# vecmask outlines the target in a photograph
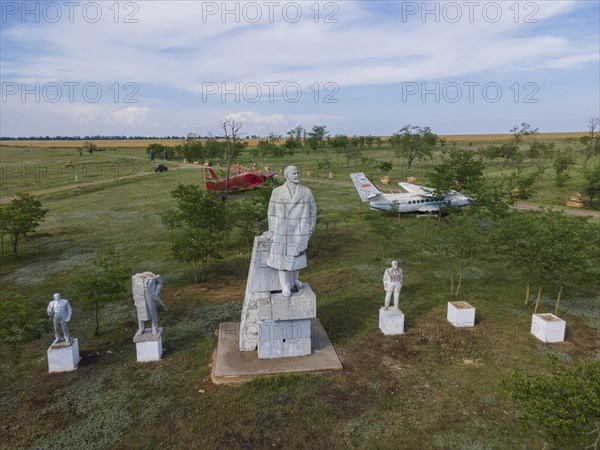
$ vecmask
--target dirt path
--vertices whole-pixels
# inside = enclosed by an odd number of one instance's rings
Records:
[[[566,214],[576,216],[590,216],[596,218],[600,218],[600,213],[599,211],[580,209],[581,210],[571,209],[555,208],[561,210],[565,212]],[[525,211],[530,211],[549,210],[550,208],[543,207],[534,203],[524,202],[518,202],[514,209]]]

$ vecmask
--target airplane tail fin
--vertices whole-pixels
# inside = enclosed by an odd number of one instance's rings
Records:
[[[364,173],[360,172],[361,173],[354,173],[350,175],[358,193],[362,201],[364,202],[368,201],[381,194],[381,191],[368,179]]]
[[[207,189],[212,190],[219,190],[219,181],[220,181],[211,167],[206,167],[205,170],[206,185]]]

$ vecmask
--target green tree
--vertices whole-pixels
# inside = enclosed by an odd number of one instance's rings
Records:
[[[510,131],[513,135],[511,145],[516,148],[523,142],[525,137],[534,135],[538,134],[538,127],[534,128],[531,124],[524,122],[519,125],[513,126]]]
[[[16,357],[17,353],[18,345],[41,337],[51,329],[51,323],[44,309],[33,303],[29,302],[25,302],[21,294],[16,294],[12,298],[6,299],[0,302],[0,345],[10,345]]]
[[[348,138],[348,136],[338,134],[330,140],[330,144],[334,149],[337,154],[343,155],[346,159],[346,167],[348,167],[351,160],[360,158],[362,154],[359,149],[360,141]]]
[[[377,166],[377,168],[386,174],[392,170],[393,166],[391,161],[382,161],[384,162],[380,162]]]
[[[308,134],[306,140],[307,145],[313,150],[317,150],[317,148],[321,147],[325,138],[328,134],[328,131],[326,130],[326,126],[318,125],[314,125],[311,130]]]
[[[597,195],[600,195],[600,163],[591,169],[585,169],[584,172],[585,183],[583,187],[583,191],[586,196],[588,196],[590,204]]]
[[[571,217],[560,211],[549,211],[547,212],[516,212],[507,216],[497,224],[494,239],[499,249],[499,254],[510,255],[511,266],[520,267],[527,275],[527,284],[525,304],[529,302],[530,286],[535,282],[538,286],[535,309],[537,313],[543,285],[555,286],[558,290],[555,312],[557,312],[563,288],[569,285],[576,285],[583,280],[593,280],[598,278],[597,257],[599,250],[600,237],[598,228],[582,217]]]
[[[130,269],[119,258],[114,249],[110,248],[101,253],[98,257],[92,260],[93,265],[96,266],[96,270],[85,275],[79,278],[75,281],[75,291],[74,296],[82,301],[87,308],[94,310],[95,324],[95,334],[97,337],[100,333],[100,313],[102,308],[106,303],[117,300],[127,291],[125,282],[130,278]]]
[[[239,138],[240,131],[243,126],[243,122],[235,119],[227,118],[220,123],[224,131],[227,144],[226,163],[226,172],[225,189],[221,194],[223,202],[228,199],[229,189],[229,179],[231,170],[231,166],[235,157],[237,156],[237,151],[236,142]]]
[[[3,235],[6,234],[10,236],[14,256],[18,257],[18,245],[20,239],[26,237],[27,233],[33,233],[43,220],[48,210],[42,208],[41,202],[29,194],[23,193],[18,193],[8,204],[0,206],[0,231]]]
[[[555,178],[555,182],[556,186],[563,186],[568,179],[569,179],[568,170],[571,166],[575,164],[575,160],[569,155],[564,154],[559,156],[554,160],[553,164],[556,173]]]
[[[485,166],[481,159],[477,157],[475,152],[467,150],[453,150],[442,153],[442,162],[433,168],[433,172],[427,173],[427,177],[435,184],[444,187],[448,190],[452,188],[469,193],[474,193],[478,191],[483,180],[483,172]]]
[[[418,159],[423,160],[431,157],[434,149],[439,141],[439,137],[431,131],[430,127],[423,127],[407,125],[402,128],[389,139],[389,142],[394,149],[398,158],[403,157],[407,158],[407,165],[410,170],[413,162]]]
[[[95,144],[89,141],[85,141],[80,149],[81,150],[80,153],[83,151],[87,151],[90,155],[92,155],[94,151],[98,151],[98,146]]]
[[[211,191],[202,191],[198,185],[180,185],[170,193],[177,201],[177,209],[168,211],[161,216],[164,224],[170,227],[175,226],[180,232],[176,235],[172,248],[173,254],[177,260],[189,263],[193,270],[195,282],[197,282],[200,269],[209,259],[218,260],[222,259],[222,249],[228,225],[227,208],[219,199],[219,194]]]
[[[146,149],[146,153],[148,157],[148,159],[153,160],[158,156],[158,157],[162,157],[164,153],[166,147],[162,144],[158,143],[152,143],[148,145]]]
[[[519,167],[515,171],[507,180],[507,184],[510,191],[509,197],[513,202],[516,205],[519,200],[528,200],[535,192],[533,188],[534,185],[542,175],[544,172],[544,168],[540,167],[531,171],[527,171]]]
[[[451,296],[458,296],[463,280],[464,271],[476,261],[486,252],[486,247],[488,231],[482,224],[479,217],[473,214],[457,213],[450,216],[444,227],[440,229],[437,238],[436,246],[439,253],[447,261],[450,271],[450,292]],[[457,283],[455,284],[455,273],[457,276]]]
[[[588,126],[589,134],[580,138],[579,140],[582,145],[584,158],[583,165],[585,168],[590,158],[591,158],[595,155],[600,155],[600,136],[597,132],[600,125],[600,118],[596,116],[597,117],[590,117],[588,121]]]
[[[241,236],[244,240],[249,254],[253,244],[254,237],[267,230],[268,226],[268,204],[271,192],[269,189],[260,189],[254,193],[253,198],[237,201],[231,203],[232,213],[235,219],[235,224],[240,230]]]

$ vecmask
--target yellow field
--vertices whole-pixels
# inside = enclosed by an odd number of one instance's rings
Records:
[[[144,148],[153,143],[158,143],[168,146],[174,146],[180,144],[182,140],[174,139],[143,139],[141,140],[90,140],[101,148]],[[82,146],[84,140],[38,140],[16,141],[5,140],[0,142],[0,146],[25,147],[52,148],[77,148]],[[508,134],[484,134],[462,135],[439,135],[449,141],[466,142],[498,141],[511,139],[512,135]],[[557,139],[578,138],[587,135],[587,132],[556,132],[554,133],[541,133],[534,136],[525,137],[525,139]],[[255,146],[260,139],[245,139],[244,141],[249,143],[249,146]],[[382,136],[384,140],[390,136]],[[283,143],[284,139],[279,139],[280,143]]]

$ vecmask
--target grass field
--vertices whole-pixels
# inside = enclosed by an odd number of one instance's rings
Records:
[[[0,346],[0,408],[4,417],[0,429],[0,448],[70,449],[173,448],[250,448],[547,449],[579,449],[595,443],[595,434],[555,440],[540,427],[521,428],[519,418],[522,412],[499,383],[513,368],[548,375],[556,365],[570,367],[579,360],[600,358],[597,286],[569,286],[563,293],[560,316],[568,322],[565,343],[544,345],[529,334],[532,307],[523,305],[525,278],[509,261],[479,261],[466,272],[460,299],[477,306],[477,325],[472,329],[456,329],[446,322],[450,267],[427,243],[438,231],[435,220],[379,215],[361,204],[347,173],[364,169],[358,161],[347,166],[341,156],[299,153],[283,161],[264,161],[243,153],[239,162],[269,164],[277,169],[294,162],[306,172],[302,180],[311,187],[319,207],[320,222],[309,247],[309,267],[301,274],[317,294],[317,312],[345,368],[335,373],[263,377],[240,385],[214,385],[209,378],[218,323],[239,320],[249,262],[246,247],[234,234],[225,261],[207,267],[203,282],[194,283],[189,267],[171,256],[171,232],[161,224],[159,214],[175,206],[169,192],[180,183],[200,184],[202,170],[178,168],[178,162],[169,162],[169,172],[155,173],[142,148],[119,148],[82,156],[74,149],[0,147],[3,197],[21,190],[29,192],[68,188],[38,195],[49,212],[37,233],[28,236],[21,258],[12,257],[8,243],[3,241],[0,274],[0,302],[20,293],[43,309],[57,291],[73,304],[72,336],[78,337],[82,359],[76,372],[47,374],[46,350],[52,339],[50,335],[24,346],[16,364],[8,348]],[[163,302],[170,308],[160,317],[165,353],[161,362],[137,364],[132,338],[137,326],[131,295],[125,295],[102,310],[101,336],[94,336],[92,315],[72,295],[74,281],[91,270],[91,259],[107,247],[115,248],[135,273],[150,270],[164,277]],[[378,311],[384,297],[381,281],[381,256],[387,266],[392,258],[401,259],[405,280],[400,303],[406,319],[404,336],[384,337],[378,329]],[[562,205],[581,181],[581,167],[574,167],[566,187],[555,188],[552,171],[547,170],[532,201],[548,206]],[[63,169],[61,178],[14,171],[21,165],[59,168],[67,159],[73,162],[75,174],[83,166],[101,168],[97,184],[75,183]],[[412,174],[422,183],[432,163],[418,164],[408,172],[388,148],[370,149],[369,158],[394,161],[391,179],[397,182]],[[374,221],[391,221],[402,229],[402,245],[384,254],[372,230]],[[317,161],[330,157],[336,179],[323,181],[324,173],[317,174]],[[114,172],[131,161],[142,175],[129,177]],[[542,312],[553,310],[555,292],[548,290],[542,298]],[[498,177],[510,173],[511,168],[489,167],[485,176]],[[364,168],[375,179],[382,175],[369,166]],[[552,162],[526,161],[529,168]]]

